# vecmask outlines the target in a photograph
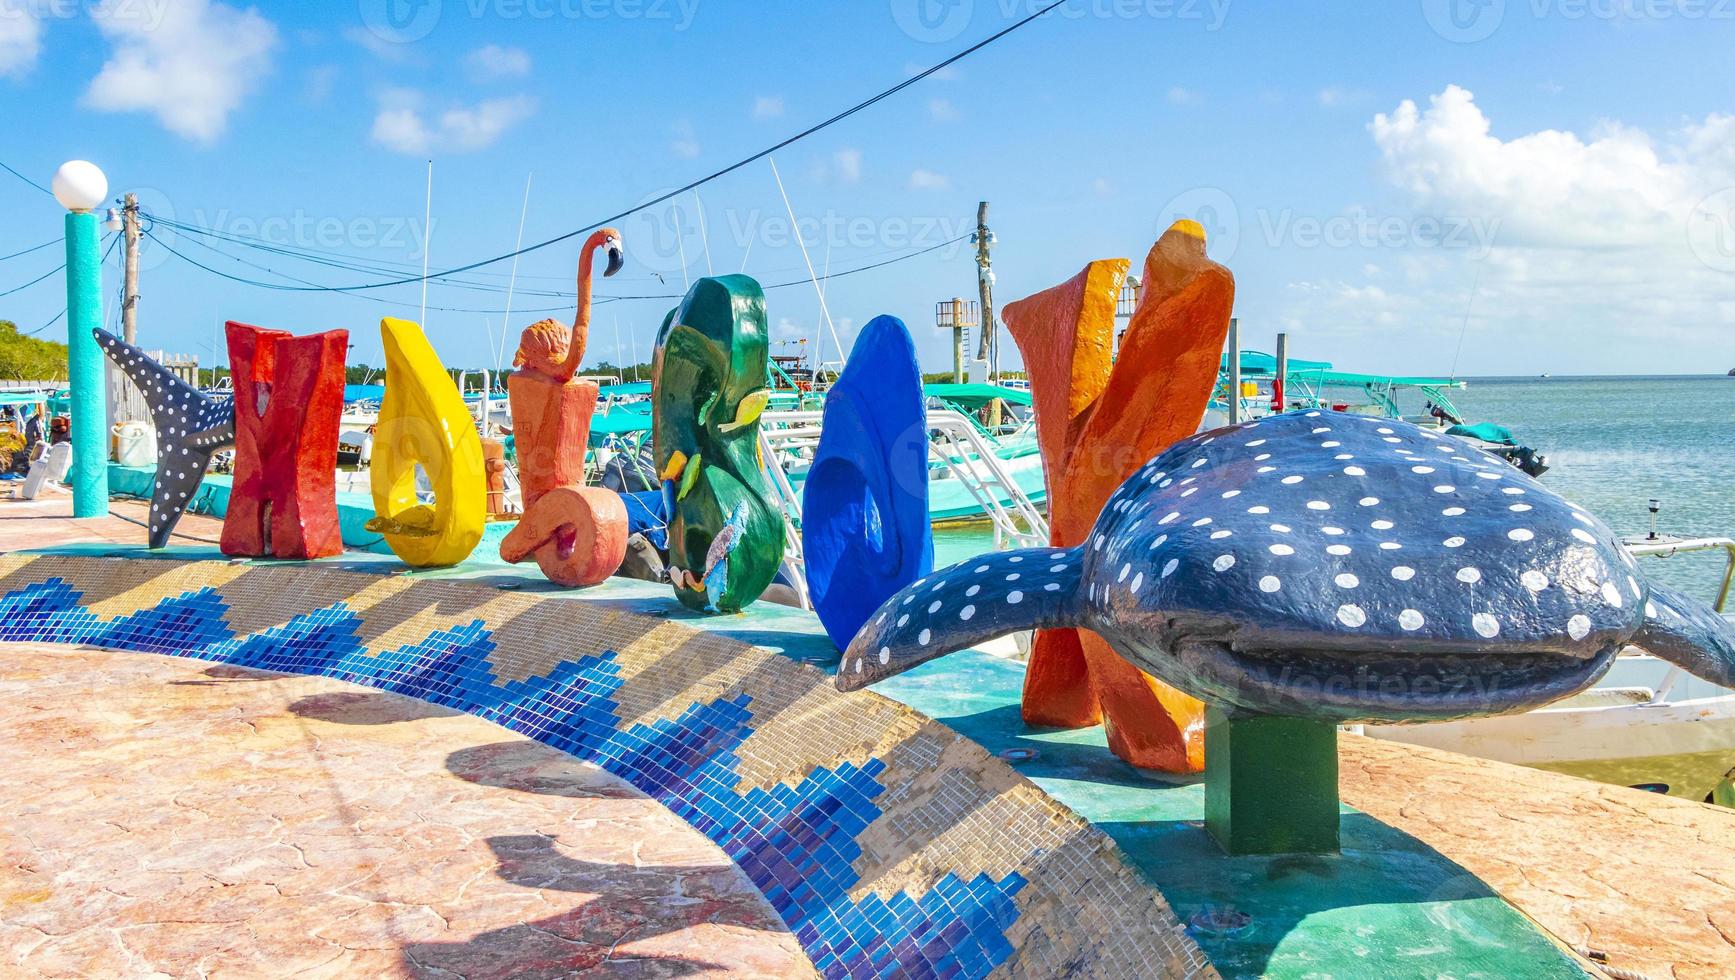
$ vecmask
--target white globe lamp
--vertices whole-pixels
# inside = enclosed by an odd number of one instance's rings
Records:
[[[74,212],[88,212],[101,205],[108,195],[108,180],[98,167],[88,161],[74,160],[65,163],[56,171],[51,184],[53,195],[67,209]]]

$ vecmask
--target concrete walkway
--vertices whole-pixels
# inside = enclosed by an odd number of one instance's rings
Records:
[[[73,648],[6,645],[0,665],[0,976],[308,976],[553,977],[589,970],[621,977],[813,975],[812,965],[759,892],[717,846],[619,778],[483,721],[404,698],[323,679],[264,674],[168,657]]]

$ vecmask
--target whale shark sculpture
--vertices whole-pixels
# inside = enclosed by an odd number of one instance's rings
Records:
[[[1035,627],[1083,626],[1103,637],[1120,657],[1235,717],[1278,716],[1334,722],[1435,720],[1529,710],[1569,696],[1595,683],[1629,642],[1720,686],[1735,684],[1735,628],[1697,600],[1649,581],[1609,527],[1509,465],[1459,439],[1391,420],[1322,411],[1275,416],[1190,437],[1144,465],[1111,498],[1080,548],[1009,551],[962,563],[914,583],[887,602],[851,643],[835,678],[841,691],[859,688],[997,635]]]
[[[143,394],[151,412],[158,438],[157,469],[149,514],[148,544],[151,549],[164,548],[205,476],[212,454],[235,443],[235,406],[231,398],[212,398],[183,380],[140,349],[102,329],[94,328],[93,333],[106,354],[122,369]]]

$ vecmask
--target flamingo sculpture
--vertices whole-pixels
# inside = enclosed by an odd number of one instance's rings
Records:
[[[549,318],[524,329],[508,383],[524,508],[519,525],[501,542],[501,558],[514,564],[534,559],[548,579],[570,588],[597,584],[614,573],[625,556],[628,516],[621,498],[610,490],[584,486],[584,462],[592,416],[598,399],[597,384],[572,380],[585,354],[591,317],[595,257],[604,250],[609,258],[603,277],[613,277],[625,265],[619,231],[606,227],[589,236],[579,258],[577,283],[578,301],[571,329]]]

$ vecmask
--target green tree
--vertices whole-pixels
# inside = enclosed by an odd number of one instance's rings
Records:
[[[15,381],[64,381],[68,376],[68,349],[65,344],[22,335],[13,321],[0,320],[0,379]]]

